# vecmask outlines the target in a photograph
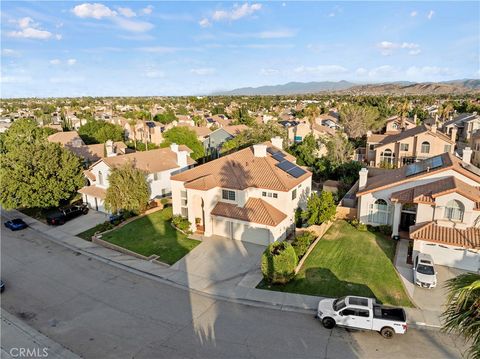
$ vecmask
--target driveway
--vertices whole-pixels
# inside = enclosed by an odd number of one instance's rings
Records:
[[[187,273],[189,282],[202,280],[206,286],[222,284],[235,286],[247,275],[254,278],[255,286],[262,278],[260,269],[261,257],[266,247],[259,245],[230,239],[218,236],[213,236],[203,240],[201,244],[196,247],[180,260],[171,267]]]
[[[62,232],[73,235],[76,235],[85,231],[91,228],[108,220],[108,216],[107,214],[90,209],[87,215],[82,215],[65,223],[65,224],[56,228],[60,229]]]

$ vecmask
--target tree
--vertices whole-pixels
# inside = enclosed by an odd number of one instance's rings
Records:
[[[306,166],[313,167],[317,159],[317,152],[319,148],[316,138],[313,134],[309,134],[305,136],[302,142],[293,144],[288,151],[297,158],[297,163],[302,166]]]
[[[273,137],[278,136],[284,138],[284,144],[286,137],[286,129],[271,121],[266,124],[257,124],[243,131],[232,139],[227,141],[223,144],[221,149],[222,153],[227,153],[233,150],[237,150],[242,149],[251,145],[268,141]]]
[[[333,196],[331,192],[322,191],[320,195],[313,193],[310,197],[307,202],[307,209],[302,213],[302,217],[307,221],[309,225],[319,225],[325,222],[333,220],[335,216],[336,212],[336,208]]]
[[[153,119],[154,121],[159,122],[163,124],[168,124],[178,119],[176,117],[174,112],[170,110],[163,113],[156,114]]]
[[[476,359],[480,359],[480,275],[472,273],[466,273],[453,278],[447,281],[446,286],[448,290],[446,309],[443,315],[444,321],[443,330],[462,334],[466,339],[472,343],[467,353],[469,357]]]
[[[41,143],[45,142],[48,135],[56,131],[49,128],[44,128],[38,127],[37,123],[33,120],[29,119],[20,119],[13,122],[13,123],[8,130],[4,135],[3,140],[3,146],[2,151],[7,152],[15,149],[25,144]]]
[[[22,207],[29,208],[35,207],[44,208],[58,206],[61,200],[70,198],[85,182],[82,172],[81,160],[71,152],[63,148],[57,143],[40,142],[24,143],[20,146],[9,149],[2,159],[0,167],[0,181],[2,185],[2,190],[0,194],[0,201],[6,209]]]
[[[114,213],[123,210],[130,211],[138,214],[144,211],[147,206],[149,198],[149,189],[144,172],[136,168],[131,163],[127,163],[122,166],[113,169],[108,179],[109,181],[109,186],[106,191],[105,204],[106,209]]]
[[[105,143],[107,140],[118,141],[122,141],[124,138],[124,131],[122,127],[118,125],[113,124],[103,121],[91,120],[84,125],[79,128],[78,132],[83,141],[87,144]]]
[[[265,279],[271,283],[285,284],[293,278],[295,274],[295,268],[298,263],[298,258],[293,247],[290,243],[284,241],[282,242],[275,242],[269,245],[262,255],[261,269]]]
[[[163,133],[164,140],[161,145],[161,147],[168,147],[170,144],[175,143],[181,145],[185,145],[192,150],[191,158],[195,160],[205,157],[205,150],[202,143],[199,141],[195,132],[187,127],[183,126],[178,126],[172,128]]]
[[[350,138],[358,138],[364,136],[368,130],[380,128],[382,124],[381,121],[377,121],[379,117],[379,111],[374,107],[365,105],[347,104],[341,107],[340,112],[340,120],[344,127],[347,134]]]
[[[352,154],[354,150],[352,145],[344,135],[342,132],[338,132],[333,136],[328,138],[325,143],[327,150],[327,157],[332,163],[336,164],[340,164],[348,161],[352,158]]]

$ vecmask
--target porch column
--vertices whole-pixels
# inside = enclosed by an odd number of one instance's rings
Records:
[[[401,216],[401,212],[402,204],[398,202],[394,203],[393,223],[392,228],[392,237],[395,236],[399,235],[399,227]]]

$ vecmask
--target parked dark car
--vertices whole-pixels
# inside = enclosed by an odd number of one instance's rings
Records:
[[[22,219],[16,218],[17,219],[10,220],[5,222],[4,224],[5,226],[13,231],[21,230],[27,228],[28,226]]]
[[[112,224],[117,224],[123,221],[124,219],[124,214],[122,212],[118,212],[120,213],[114,214],[109,215],[109,222]]]
[[[0,280],[0,293],[4,293],[3,292],[5,288],[5,284],[3,280]]]
[[[88,213],[89,209],[87,205],[83,203],[77,203],[64,207],[60,208],[57,210],[48,214],[46,219],[48,224],[53,225],[62,225],[66,222],[81,215],[85,215]]]

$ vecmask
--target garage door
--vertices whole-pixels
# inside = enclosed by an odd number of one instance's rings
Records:
[[[243,224],[227,220],[220,218],[215,218],[215,225],[214,234],[237,240],[249,242],[262,245],[268,245],[269,243],[270,232],[268,230],[261,228],[256,228]]]
[[[430,254],[436,264],[472,271],[478,271],[480,263],[480,254],[472,251],[461,248],[449,247],[443,245],[432,243],[424,243],[422,245],[422,252],[425,253]]]

